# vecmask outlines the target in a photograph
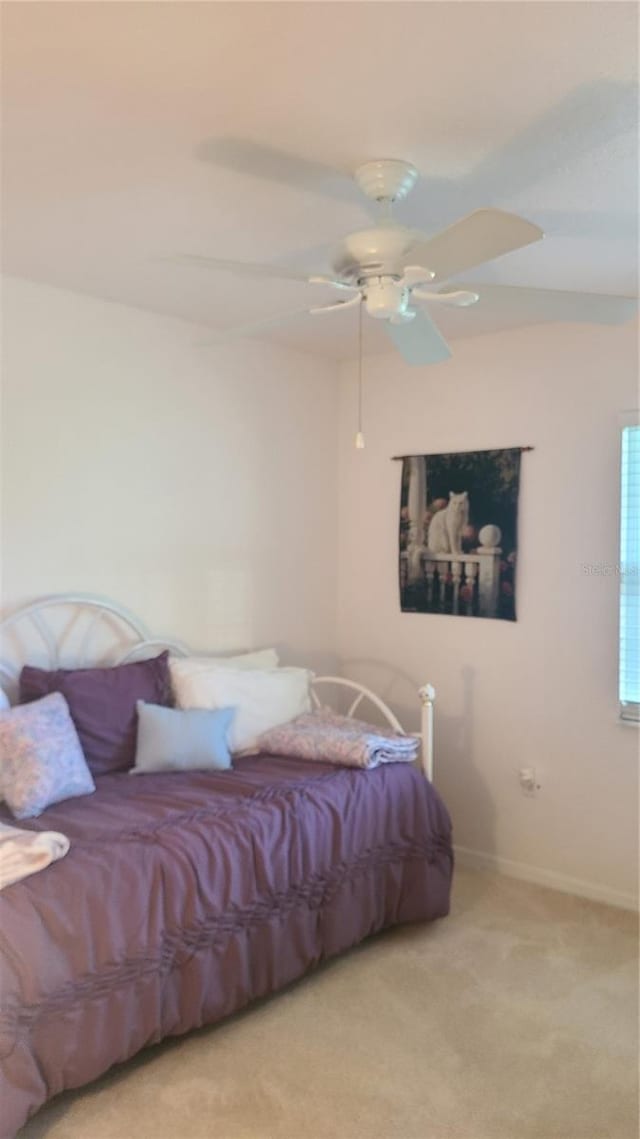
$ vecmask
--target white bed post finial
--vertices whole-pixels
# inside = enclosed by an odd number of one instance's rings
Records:
[[[422,740],[421,763],[423,771],[429,781],[433,781],[434,754],[433,749],[433,720],[434,716],[435,688],[430,684],[425,684],[418,691],[421,702],[421,734]]]

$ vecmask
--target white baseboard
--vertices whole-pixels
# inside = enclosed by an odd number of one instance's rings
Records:
[[[495,855],[473,850],[455,845],[454,849],[456,858],[460,865],[474,869],[488,871],[526,881],[567,893],[621,908],[634,911],[638,911],[638,898],[634,895],[610,889],[608,887],[586,881],[528,864],[515,861]]]

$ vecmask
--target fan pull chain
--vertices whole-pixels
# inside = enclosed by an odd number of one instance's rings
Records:
[[[357,430],[355,438],[355,448],[361,450],[365,448],[365,442],[362,427],[363,382],[362,378],[363,364],[363,305],[361,300],[358,311],[358,407]]]

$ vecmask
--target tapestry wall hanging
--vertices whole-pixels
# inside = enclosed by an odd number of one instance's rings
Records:
[[[514,621],[516,617],[517,520],[521,453],[523,448],[442,454],[403,456],[399,532],[399,572],[401,608],[403,612],[436,613],[470,617],[487,617]]]

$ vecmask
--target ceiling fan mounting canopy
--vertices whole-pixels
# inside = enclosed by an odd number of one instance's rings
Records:
[[[394,159],[381,159],[367,162],[357,167],[354,173],[354,178],[358,186],[366,196],[375,201],[383,203],[391,203],[404,199],[414,187],[419,175],[418,170],[410,162]]]

